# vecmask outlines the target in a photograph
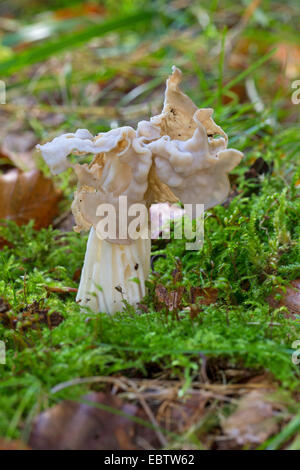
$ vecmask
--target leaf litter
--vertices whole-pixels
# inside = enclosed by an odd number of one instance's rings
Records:
[[[188,447],[194,439],[202,439],[206,449],[227,448],[255,447],[280,429],[283,418],[291,417],[287,412],[287,405],[282,397],[274,395],[276,384],[270,376],[263,374],[255,377],[244,383],[234,384],[214,384],[195,382],[186,390],[183,397],[181,393],[183,382],[162,379],[129,379],[123,376],[113,377],[99,377],[79,379],[55,387],[54,393],[71,386],[90,381],[97,389],[102,382],[103,391],[93,392],[83,396],[76,401],[68,400],[61,402],[38,415],[33,423],[29,444],[33,449],[54,449],[125,450],[163,448],[168,446],[170,441],[184,443],[184,448]],[[226,410],[229,406],[236,409],[229,416]],[[149,409],[145,412],[145,402]]]

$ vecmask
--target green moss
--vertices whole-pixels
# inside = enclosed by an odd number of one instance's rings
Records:
[[[228,208],[219,205],[205,215],[205,243],[200,251],[185,251],[186,240],[172,240],[162,249],[167,258],[159,258],[154,265],[159,276],[153,275],[149,282],[149,293],[146,300],[150,312],[137,316],[129,306],[123,313],[111,318],[104,314],[95,315],[81,312],[74,300],[74,294],[66,294],[64,298],[56,294],[46,295],[45,286],[77,286],[73,275],[82,265],[87,238],[71,232],[63,234],[51,228],[35,232],[31,225],[20,227],[7,222],[0,228],[0,235],[14,245],[0,251],[0,296],[9,301],[15,311],[35,300],[43,298],[50,311],[59,311],[66,319],[61,325],[51,331],[46,327],[25,332],[0,327],[0,338],[5,341],[7,350],[7,364],[0,367],[0,435],[17,436],[20,419],[29,418],[41,408],[65,397],[80,395],[85,387],[71,387],[57,394],[51,394],[51,388],[60,383],[74,378],[125,372],[130,375],[152,376],[158,370],[167,370],[172,378],[185,376],[187,383],[198,375],[202,354],[217,361],[223,359],[259,370],[268,370],[286,387],[297,388],[299,372],[291,360],[292,342],[300,337],[300,324],[298,320],[287,319],[281,309],[271,313],[266,298],[275,287],[284,285],[299,275],[300,258],[299,247],[299,224],[300,200],[294,187],[295,178],[290,177],[288,183],[278,175],[276,168],[274,174],[262,180],[257,194],[253,193],[247,197],[242,196],[251,186],[240,173],[239,180],[243,192],[232,201]],[[187,293],[191,286],[218,288],[219,296],[217,304],[205,307],[197,319],[192,321],[184,310],[179,313],[179,321],[174,319],[163,310],[158,313],[154,308],[154,288],[158,281],[168,287],[173,284],[172,272],[179,257],[182,265],[183,281]],[[161,252],[153,244],[154,253]],[[188,295],[183,299],[188,304]]]

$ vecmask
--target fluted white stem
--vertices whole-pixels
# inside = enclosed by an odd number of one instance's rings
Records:
[[[136,306],[146,294],[145,281],[148,277],[150,266],[151,239],[139,239],[134,241],[129,245],[123,245],[113,244],[101,239],[97,236],[96,230],[92,227],[90,231],[84,263],[79,287],[76,300],[80,305],[89,307],[95,312],[105,312],[109,314],[113,314],[124,309],[124,304],[123,300],[127,300],[129,304]]]

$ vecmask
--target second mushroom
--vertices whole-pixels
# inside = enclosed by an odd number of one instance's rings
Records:
[[[146,294],[145,282],[149,274],[150,266],[151,238],[143,235],[148,232],[148,218],[138,227],[139,236],[133,238],[128,231],[128,225],[134,214],[130,209],[137,203],[143,204],[149,209],[151,204],[161,202],[203,203],[206,209],[225,201],[230,189],[228,174],[241,160],[242,153],[234,149],[227,149],[227,135],[212,119],[213,109],[199,109],[179,88],[182,76],[181,71],[173,66],[172,75],[168,77],[162,113],[146,121],[139,122],[136,129],[126,126],[93,136],[86,130],[81,129],[72,134],[65,134],[44,145],[38,146],[42,152],[43,157],[53,173],[58,174],[73,165],[78,179],[78,186],[72,206],[76,224],[74,231],[90,231],[81,278],[76,300],[83,306],[87,306],[95,312],[104,312],[111,314],[124,309],[124,300],[136,306]],[[115,237],[102,239],[97,226],[104,217],[104,212],[108,205],[113,208],[117,218]],[[67,157],[71,154],[81,155],[94,154],[91,164],[71,164]],[[124,214],[120,213],[120,200],[125,200],[128,211],[127,224],[121,237],[119,220]]]

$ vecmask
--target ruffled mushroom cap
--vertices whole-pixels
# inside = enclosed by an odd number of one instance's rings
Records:
[[[163,109],[160,115],[152,117],[149,122],[145,121],[141,121],[138,126],[138,134],[150,140],[155,140],[161,136],[168,135],[171,139],[182,140],[186,140],[192,137],[197,125],[194,119],[195,112],[197,114],[197,118],[206,129],[208,136],[218,135],[222,136],[222,140],[226,148],[227,140],[227,136],[220,126],[217,125],[212,118],[213,109],[209,108],[199,109],[187,95],[182,92],[179,86],[182,80],[182,72],[177,67],[173,66],[171,76],[167,79],[164,103]]]
[[[96,213],[98,206],[104,203],[114,205],[118,217],[119,196],[126,196],[128,208],[132,203],[145,203],[147,207],[156,202],[174,202],[179,200],[184,203],[203,203],[206,209],[220,203],[227,197],[230,187],[227,174],[241,161],[242,153],[233,149],[227,149],[228,138],[222,128],[217,125],[212,118],[213,109],[198,109],[191,99],[178,88],[182,78],[181,70],[173,66],[172,74],[168,79],[162,113],[138,124],[137,131],[130,127],[124,127],[100,134],[94,137],[86,130],[80,129],[74,134],[67,134],[56,138],[51,142],[39,147],[47,164],[55,175],[72,165],[66,157],[72,153],[80,155],[93,153],[95,156],[90,164],[73,165],[78,178],[78,186],[72,207],[76,223],[75,231],[87,230],[92,226],[96,227],[101,218]],[[116,239],[108,241],[124,244],[130,243],[129,238],[121,240],[116,233]]]
[[[148,187],[148,176],[152,161],[152,155],[150,150],[144,143],[145,137],[137,137],[136,131],[130,127],[124,127],[99,134],[94,138],[87,130],[79,130],[74,134],[67,134],[57,138],[51,142],[39,147],[42,151],[43,156],[47,163],[55,174],[71,165],[67,159],[68,154],[74,153],[78,155],[89,154],[96,154],[90,164],[75,164],[74,169],[78,178],[78,186],[72,206],[72,210],[76,221],[75,231],[88,230],[92,225],[96,227],[101,218],[97,213],[97,209],[100,204],[111,204],[115,207],[117,218],[119,207],[119,196],[126,196],[128,207],[134,203],[145,203],[144,197]],[[130,240],[126,239],[120,240],[117,235],[115,240],[110,239],[111,242],[127,244]]]
[[[179,140],[172,140],[169,136],[165,136],[157,140],[150,143],[149,146],[154,155],[155,160],[156,172],[159,180],[168,185],[175,196],[177,196],[182,203],[195,203],[204,204],[205,210],[224,201],[228,195],[230,188],[228,174],[240,161],[243,155],[239,151],[232,149],[219,149],[223,147],[220,143],[216,144],[209,141],[205,127],[197,119],[197,113],[195,113],[195,121],[198,126],[194,132],[193,136],[185,141]]]
[[[212,118],[213,109],[199,109],[179,88],[182,74],[180,70],[173,66],[173,72],[167,81],[167,85],[162,113],[138,124],[136,132],[132,127],[124,127],[100,134],[94,137],[86,130],[80,129],[73,134],[67,134],[56,138],[51,142],[39,147],[46,162],[55,175],[71,166],[75,171],[79,182],[72,207],[76,223],[75,231],[91,229],[79,288],[76,300],[82,305],[86,305],[96,312],[103,311],[112,314],[123,309],[123,299],[134,305],[138,303],[146,293],[146,282],[150,269],[151,240],[143,237],[129,239],[128,226],[120,227],[118,222],[122,215],[119,211],[120,196],[125,196],[128,209],[132,204],[141,203],[149,208],[152,203],[170,202],[197,203],[209,208],[223,201],[229,193],[228,173],[241,161],[242,154],[236,150],[227,148],[228,137]],[[102,204],[110,204],[114,207],[117,218],[115,238],[102,239],[97,230],[98,224],[104,217],[96,213]],[[66,157],[72,153],[78,155],[91,154],[95,156],[90,164],[71,164]],[[143,232],[147,223],[146,216],[144,221],[140,221],[140,231]],[[132,220],[127,213],[127,224]]]
[[[95,153],[95,146],[93,141],[93,137],[87,129],[79,129],[74,133],[69,133],[55,138],[50,142],[43,145],[37,145],[37,149],[41,150],[44,159],[53,174],[58,174],[64,171],[71,166],[71,164],[66,157],[72,153],[79,155],[89,153]]]
[[[173,66],[173,72],[167,81],[167,85],[164,106],[161,114],[152,118],[149,125],[153,127],[152,134],[160,132],[161,137],[146,144],[152,151],[155,164],[156,176],[160,182],[166,184],[173,194],[183,203],[195,203],[204,204],[206,209],[224,201],[228,195],[230,188],[228,174],[240,161],[244,154],[234,149],[226,149],[228,140],[227,136],[221,127],[217,125],[212,118],[213,110],[209,108],[197,109],[196,105],[179,88],[182,76],[181,71]],[[151,135],[149,129],[147,135]]]

